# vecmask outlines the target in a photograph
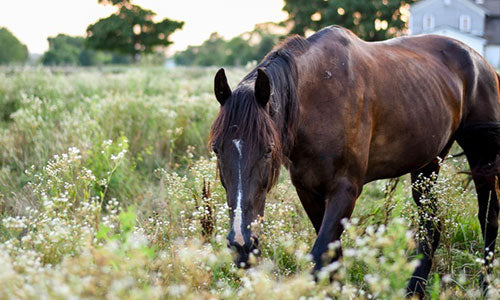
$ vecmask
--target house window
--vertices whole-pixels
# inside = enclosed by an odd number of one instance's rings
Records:
[[[428,30],[432,30],[434,27],[434,16],[431,14],[425,14],[423,18],[423,29],[424,31]]]
[[[460,25],[460,30],[463,31],[467,32],[471,31],[471,19],[469,15],[461,15],[460,18],[460,22],[459,27]]]

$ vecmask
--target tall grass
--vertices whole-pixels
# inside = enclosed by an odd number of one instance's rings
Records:
[[[66,298],[113,299],[163,298],[172,299],[295,299],[299,298],[380,299],[402,299],[406,283],[416,265],[415,242],[420,236],[417,211],[412,199],[409,179],[403,176],[397,186],[391,181],[379,181],[366,186],[343,237],[344,259],[323,269],[316,284],[312,278],[309,252],[316,236],[285,171],[268,197],[264,219],[252,225],[260,235],[262,254],[250,270],[241,270],[234,267],[225,239],[229,225],[225,193],[216,176],[215,159],[206,149],[206,136],[219,107],[212,95],[213,69],[136,69],[118,68],[114,69],[37,69],[0,71],[0,299]],[[461,157],[444,161],[434,192],[439,200],[442,240],[428,288],[430,298],[481,298],[479,278],[482,273],[482,239],[476,215],[477,209],[473,186],[460,171],[468,167]],[[499,264],[496,260],[488,298],[498,299],[500,287]],[[243,78],[246,69],[229,70],[229,79]]]

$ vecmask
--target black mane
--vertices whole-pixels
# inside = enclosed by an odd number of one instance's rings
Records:
[[[297,35],[286,39],[269,53],[265,57],[253,71],[245,77],[242,81],[249,80],[255,81],[258,68],[264,69],[269,77],[271,85],[270,114],[276,124],[280,136],[281,146],[281,151],[284,157],[288,157],[294,142],[296,128],[298,123],[299,107],[297,89],[298,76],[296,63],[294,57],[301,55],[309,49],[309,41]]]

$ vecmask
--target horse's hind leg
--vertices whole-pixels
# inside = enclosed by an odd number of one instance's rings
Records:
[[[425,231],[420,233],[421,236],[418,245],[418,254],[422,255],[419,265],[414,272],[408,284],[407,291],[409,295],[417,295],[422,299],[425,294],[425,287],[427,282],[427,278],[432,266],[433,255],[439,243],[440,235],[440,222],[434,220],[436,215],[436,206],[435,199],[430,191],[435,182],[440,168],[438,160],[436,159],[421,169],[411,174],[412,185],[417,183],[419,187],[413,187],[412,192],[414,200],[418,207],[420,219],[420,228]]]
[[[490,272],[491,262],[493,261],[495,249],[495,243],[498,232],[498,222],[500,206],[499,201],[499,190],[498,186],[500,163],[500,123],[485,123],[481,124],[475,124],[465,127],[460,134],[458,141],[464,150],[468,160],[475,185],[479,204],[478,216],[484,240],[484,263],[487,272]],[[482,282],[483,288],[487,289],[487,280]]]
[[[495,244],[498,232],[499,205],[498,194],[498,176],[482,176],[473,174],[473,178],[476,188],[479,206],[478,215],[484,241],[484,265],[487,273],[491,273],[491,264],[494,258]],[[483,288],[485,292],[488,286],[488,281],[481,278]]]

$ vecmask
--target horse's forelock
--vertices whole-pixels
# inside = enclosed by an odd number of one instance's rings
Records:
[[[288,164],[288,158],[295,139],[295,132],[298,125],[299,107],[296,86],[298,79],[294,56],[304,53],[309,47],[308,41],[300,37],[294,36],[286,40],[268,54],[258,66],[244,78],[228,100],[221,108],[217,117],[211,128],[209,139],[209,145],[220,143],[231,136],[239,138],[244,140],[250,152],[255,151],[257,147],[273,145],[272,149],[273,158],[271,182],[269,188],[276,183],[280,167],[282,163]],[[270,80],[272,93],[270,101],[270,109],[273,117],[255,100],[253,87],[257,74],[257,68],[264,68]]]
[[[211,128],[209,139],[209,145],[219,145],[228,139],[239,139],[243,140],[249,157],[260,147],[267,147],[272,146],[272,157],[273,161],[272,166],[271,186],[276,182],[282,160],[282,156],[280,136],[277,130],[276,125],[269,114],[255,99],[253,95],[253,91],[249,89],[242,88],[234,90],[230,100],[225,103],[221,108],[218,115]]]

